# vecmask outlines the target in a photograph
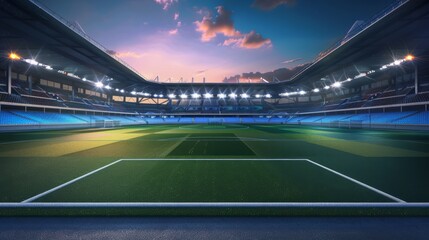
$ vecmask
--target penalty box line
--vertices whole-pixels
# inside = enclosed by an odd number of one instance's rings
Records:
[[[309,159],[292,159],[288,158],[278,159],[268,159],[270,158],[256,159],[251,158],[245,159],[223,158],[212,158],[208,159],[204,158],[188,159],[174,158],[168,159],[147,158],[149,159],[120,159],[85,174],[41,193],[27,199],[21,202],[21,204],[27,204],[32,202],[42,197],[76,182],[100,171],[119,163],[123,161],[305,161],[310,163],[314,165],[337,175],[363,187],[375,192],[388,198],[396,202],[401,203],[406,203],[405,201],[371,186],[357,180],[313,161]],[[208,205],[212,204],[216,205],[216,203],[207,203]]]

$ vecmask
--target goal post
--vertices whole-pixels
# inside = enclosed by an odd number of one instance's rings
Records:
[[[120,121],[112,120],[96,120],[95,123],[95,127],[100,128],[112,128],[121,126],[121,125]]]
[[[208,121],[208,125],[223,125],[223,120],[225,119],[221,118],[209,118]]]

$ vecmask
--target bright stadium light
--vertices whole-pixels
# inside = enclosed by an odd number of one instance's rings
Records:
[[[165,96],[163,94],[159,94],[158,97],[163,98]]]
[[[400,60],[396,60],[396,62],[395,60],[393,64],[397,66],[398,66],[403,62]]]
[[[314,89],[313,90],[314,93],[319,93],[320,91],[320,89],[318,88],[316,88]]]
[[[105,88],[109,90],[113,88],[109,85],[106,85]]]
[[[169,93],[168,98],[172,99],[176,98],[176,95],[174,94],[170,94]]]
[[[300,95],[305,95],[306,93],[307,92],[302,90],[300,91],[299,92]]]
[[[120,92],[123,93],[124,93],[124,89],[121,89]]]
[[[132,91],[131,93],[132,95],[136,95],[137,94],[136,91]]]
[[[221,93],[216,96],[221,99],[222,99],[226,98],[226,94]]]
[[[101,82],[99,81],[95,83],[95,86],[98,88],[103,88],[104,84]]]
[[[332,84],[332,87],[336,88],[340,88],[342,85],[342,83],[340,82],[336,82]]]
[[[261,98],[261,95],[260,94],[256,94],[255,97],[257,98]]]
[[[39,64],[36,60],[32,59],[25,59],[24,61],[32,65],[38,65]]]
[[[181,93],[180,98],[185,99],[189,98],[188,97],[186,94],[182,94]]]
[[[46,64],[45,69],[49,70],[53,70],[53,68],[51,66],[47,65]]]
[[[213,98],[213,94],[209,93],[205,93],[204,96],[204,98],[209,99]]]
[[[388,68],[388,66],[387,65],[383,65],[380,69],[380,70],[384,70]]]
[[[266,93],[265,98],[272,98],[272,95],[271,94],[267,94]]]
[[[156,94],[152,95],[156,98],[158,97],[158,94]]]
[[[119,89],[117,88],[114,90],[117,92],[119,92]]]
[[[197,93],[193,93],[192,95],[191,93],[191,97],[194,99],[197,99],[201,97],[201,95]]]
[[[405,59],[405,60],[410,61],[412,61],[416,58],[412,55],[410,54],[406,56]]]
[[[324,88],[325,90],[329,90],[330,88],[330,86],[325,86]]]
[[[244,99],[249,98],[249,95],[245,93],[244,93],[240,95],[242,99],[243,98]]]
[[[82,77],[82,81],[84,81],[84,82],[88,80],[84,77],[83,79]]]
[[[12,60],[20,60],[21,58],[19,55],[13,52],[12,51],[9,55],[9,58]]]
[[[228,96],[233,99],[237,98],[237,94],[233,93],[229,94]]]

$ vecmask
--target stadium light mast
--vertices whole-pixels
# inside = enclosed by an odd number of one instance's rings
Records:
[[[12,93],[12,62],[15,61],[20,60],[21,58],[17,53],[11,52],[8,57],[9,57],[10,60],[7,65],[7,69],[6,73],[7,77],[7,93],[10,94]]]

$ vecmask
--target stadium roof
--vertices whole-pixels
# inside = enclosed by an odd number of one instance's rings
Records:
[[[427,27],[429,23],[429,2],[425,0],[404,0],[396,1],[373,19],[359,27],[355,27],[352,34],[349,33],[347,38],[343,39],[308,67],[288,81],[277,83],[262,84],[236,83],[161,83],[147,81],[144,77],[125,63],[113,55],[108,50],[89,37],[74,25],[61,18],[32,0],[4,0],[0,6],[0,50],[5,57],[10,51],[16,51],[25,58],[35,59],[39,62],[69,73],[89,79],[106,79],[123,88],[153,88],[158,89],[199,86],[250,86],[266,87],[276,90],[289,86],[300,85],[309,85],[329,74],[339,71],[353,71],[357,69],[383,65],[392,61],[396,56],[403,57],[410,52],[417,57],[427,55],[429,31]]]

